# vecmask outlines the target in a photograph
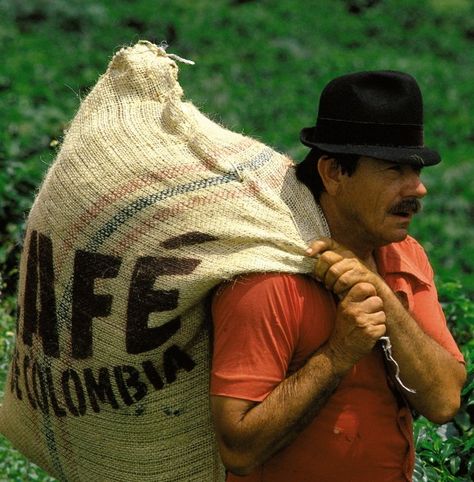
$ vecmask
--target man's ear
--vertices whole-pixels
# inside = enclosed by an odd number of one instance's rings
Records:
[[[332,196],[336,195],[338,191],[341,180],[342,175],[341,170],[339,165],[334,158],[324,155],[318,159],[317,166],[318,171],[327,193]]]

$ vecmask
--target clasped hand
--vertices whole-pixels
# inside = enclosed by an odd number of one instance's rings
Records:
[[[324,238],[312,243],[307,251],[308,255],[317,258],[314,269],[314,276],[324,284],[326,288],[336,294],[341,301],[338,305],[335,326],[328,343],[343,368],[349,368],[365,355],[370,352],[378,339],[386,333],[386,317],[383,300],[379,293],[384,288],[385,282],[358,258],[353,252],[331,239]]]

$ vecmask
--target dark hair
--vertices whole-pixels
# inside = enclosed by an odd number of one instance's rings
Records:
[[[317,162],[319,158],[325,155],[334,159],[340,167],[342,173],[351,176],[356,170],[360,156],[357,154],[338,154],[327,152],[316,147],[311,149],[311,150],[303,161],[296,165],[296,177],[308,187],[317,201],[318,201],[322,192],[325,191],[324,185],[317,169]]]

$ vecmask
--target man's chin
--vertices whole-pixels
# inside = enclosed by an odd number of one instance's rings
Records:
[[[390,243],[391,242],[399,242],[404,240],[408,235],[409,228],[412,219],[412,215],[403,217],[401,216],[393,216],[396,218],[396,222],[391,223],[391,229],[387,230],[386,235],[387,233],[387,238],[391,239]]]
[[[387,244],[404,241],[408,235],[408,228],[399,228],[393,232],[390,237],[390,241],[387,242]]]
[[[380,243],[379,242],[379,247],[387,245],[392,243],[396,243],[405,240],[408,235],[408,227],[398,227],[398,228],[387,231],[384,233]]]

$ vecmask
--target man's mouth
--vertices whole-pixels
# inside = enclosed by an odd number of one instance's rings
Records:
[[[410,218],[412,214],[411,212],[406,211],[400,211],[398,212],[390,212],[390,214],[396,216],[406,218]]]

